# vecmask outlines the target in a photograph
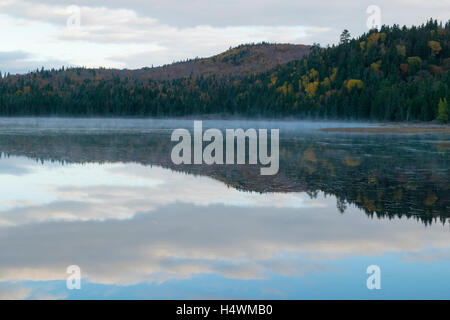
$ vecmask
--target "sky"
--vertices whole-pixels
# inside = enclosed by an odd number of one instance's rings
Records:
[[[341,1],[265,0],[120,0],[32,0],[0,0],[0,70],[4,73],[22,73],[39,68],[59,68],[63,66],[76,66],[137,69],[144,67],[157,66],[191,58],[212,56],[240,44],[264,41],[282,43],[311,44],[318,43],[323,46],[336,43],[343,29],[348,29],[354,37],[367,31],[374,21],[383,24],[415,25],[424,23],[429,17],[446,22],[450,17],[450,0],[345,0]]]

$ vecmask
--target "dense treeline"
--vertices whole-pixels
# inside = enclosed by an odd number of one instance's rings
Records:
[[[324,48],[313,46],[305,58],[280,66],[267,72],[238,77],[219,74],[207,77],[193,76],[165,81],[154,81],[132,73],[121,74],[112,72],[107,76],[98,70],[78,68],[63,70],[40,70],[23,76],[9,75],[1,79],[0,96],[0,115],[70,115],[129,116],[177,116],[211,114],[250,116],[281,117],[289,116],[314,118],[413,121],[448,120],[448,103],[450,99],[450,21],[444,24],[431,20],[419,27],[384,26],[379,30],[372,30],[356,39],[351,39],[348,31],[342,32],[340,45]],[[240,58],[247,47],[243,46],[233,49],[233,54]]]

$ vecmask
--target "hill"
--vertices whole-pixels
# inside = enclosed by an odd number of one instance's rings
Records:
[[[379,30],[372,30],[357,38],[351,39],[348,33],[342,33],[340,45],[325,48],[284,45],[267,45],[241,46],[211,58],[187,61],[159,68],[134,70],[84,69],[80,68],[56,71],[43,70],[21,76],[9,76],[1,80],[0,95],[0,115],[86,115],[109,116],[179,116],[216,114],[255,117],[280,117],[381,120],[390,121],[448,121],[448,102],[450,98],[450,21],[444,24],[430,19],[426,24],[416,27],[384,26]]]
[[[195,59],[154,68],[144,68],[133,72],[140,77],[147,79],[160,80],[170,80],[179,78],[205,76],[222,76],[226,75],[235,76],[241,76],[266,71],[278,66],[295,60],[299,60],[309,53],[310,46],[303,45],[262,43],[254,45],[241,45],[235,48],[231,48],[227,51],[209,58]]]
[[[292,61],[301,59],[309,53],[310,46],[304,45],[259,43],[260,44],[244,44],[214,56],[206,58],[199,58],[191,59],[157,67],[145,67],[133,70],[128,69],[86,68],[71,68],[56,70],[37,70],[24,75],[7,75],[12,81],[20,79],[32,79],[36,81],[47,79],[56,84],[67,78],[75,79],[75,82],[90,80],[94,81],[120,79],[145,81],[152,80],[160,81],[184,78],[190,78],[216,76],[216,77],[229,76],[243,76],[268,71],[278,66]]]

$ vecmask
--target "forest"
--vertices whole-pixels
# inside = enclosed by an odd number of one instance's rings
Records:
[[[450,20],[444,23],[431,19],[422,25],[410,27],[395,25],[372,30],[354,39],[347,30],[343,31],[338,45],[323,47],[314,45],[298,59],[272,67],[267,70],[252,70],[240,73],[215,71],[206,75],[201,73],[173,77],[163,80],[146,76],[146,68],[119,72],[113,69],[64,68],[58,70],[38,70],[22,75],[2,75],[0,81],[0,116],[126,116],[149,117],[217,116],[281,118],[363,120],[384,121],[432,121],[447,122],[450,96]],[[241,45],[213,58],[211,62],[230,63],[236,66],[244,59],[248,65],[249,59],[245,57],[250,45]]]

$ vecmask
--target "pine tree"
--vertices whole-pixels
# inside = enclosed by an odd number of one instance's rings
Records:
[[[351,36],[348,30],[346,29],[344,29],[340,36],[340,42],[341,44],[348,43],[351,37]]]

